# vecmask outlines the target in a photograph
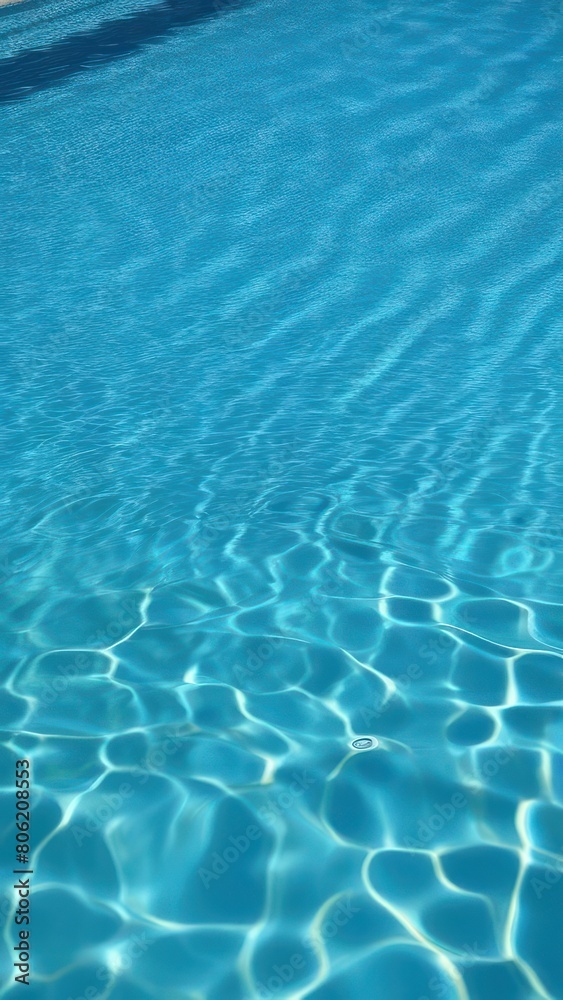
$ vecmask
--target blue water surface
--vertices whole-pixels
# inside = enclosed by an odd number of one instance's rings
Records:
[[[0,10],[2,341],[1,577],[2,665],[2,999],[25,995],[14,979],[13,764],[29,757],[33,773],[31,1000],[562,1000],[563,808],[563,613],[562,204],[563,6],[550,0],[349,0],[155,1],[142,9],[134,0],[31,0]]]

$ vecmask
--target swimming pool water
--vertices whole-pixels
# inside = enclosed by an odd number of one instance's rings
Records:
[[[296,3],[291,0],[222,4],[105,0],[101,4],[33,1],[0,10],[0,63],[3,302],[1,560],[3,661],[2,732],[2,998],[21,996],[14,977],[13,764],[28,757],[33,771],[31,1000],[360,1000],[561,1000],[563,845],[562,669],[563,657],[562,171],[563,10],[558,2],[522,0]]]

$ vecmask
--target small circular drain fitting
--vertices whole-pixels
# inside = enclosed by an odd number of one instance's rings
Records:
[[[357,750],[367,750],[372,749],[378,746],[378,740],[372,737],[360,737],[353,740],[351,744],[352,747]]]

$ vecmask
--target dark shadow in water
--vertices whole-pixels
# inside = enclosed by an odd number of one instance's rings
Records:
[[[90,31],[70,35],[43,49],[33,49],[0,61],[0,104],[16,101],[56,83],[68,77],[127,56],[152,41],[162,37],[172,30],[206,19],[239,6],[237,0],[165,0],[165,2],[120,18],[103,22]]]

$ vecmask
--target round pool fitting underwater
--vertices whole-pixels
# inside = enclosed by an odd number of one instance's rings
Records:
[[[360,750],[367,750],[376,748],[379,744],[378,745],[378,740],[374,737],[357,737],[352,741],[351,745],[353,749]]]

